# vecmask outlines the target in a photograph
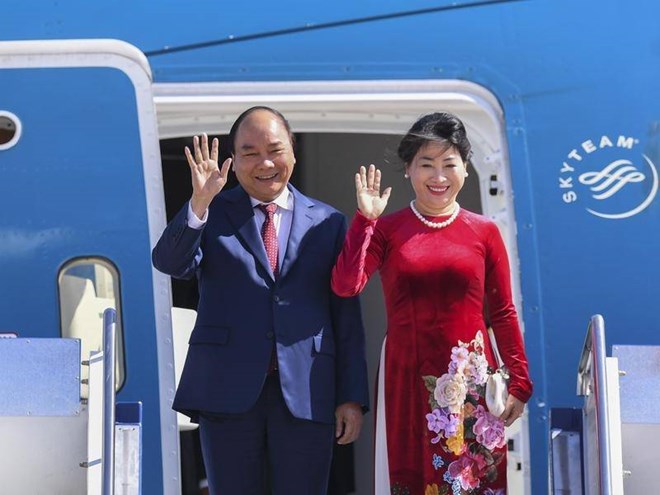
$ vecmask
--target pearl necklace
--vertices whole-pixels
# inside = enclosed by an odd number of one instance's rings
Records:
[[[460,208],[458,202],[455,202],[455,206],[454,210],[451,215],[448,219],[442,222],[432,222],[426,219],[416,208],[414,204],[414,199],[410,203],[410,207],[412,211],[419,220],[424,224],[431,228],[440,229],[449,226],[457,218]]]

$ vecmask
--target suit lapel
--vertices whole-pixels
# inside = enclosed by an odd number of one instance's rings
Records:
[[[294,205],[292,223],[285,255],[280,271],[280,279],[285,276],[298,257],[304,245],[305,235],[313,225],[315,220],[313,207],[314,203],[298,191],[292,186],[288,186],[294,197]]]
[[[262,266],[272,279],[272,273],[263,242],[254,219],[254,210],[250,201],[249,197],[242,188],[239,186],[227,192],[224,197],[227,202],[226,213],[238,236],[248,251],[252,253],[255,258]]]

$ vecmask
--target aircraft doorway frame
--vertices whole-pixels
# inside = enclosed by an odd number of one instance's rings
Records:
[[[465,123],[474,153],[471,165],[478,176],[482,213],[496,222],[504,238],[512,269],[512,291],[524,331],[518,249],[506,128],[503,110],[494,94],[484,87],[464,80],[371,80],[367,81],[298,81],[276,82],[182,83],[155,83],[153,89],[160,139],[186,137],[205,132],[209,134],[228,134],[231,124],[242,111],[253,105],[273,106],[285,115],[296,133],[350,133],[402,135],[419,116],[434,111],[449,111],[457,114]],[[507,434],[517,445],[514,451],[518,459],[509,458],[509,494],[531,493],[529,422],[527,412]],[[522,476],[516,476],[517,459],[522,465]]]

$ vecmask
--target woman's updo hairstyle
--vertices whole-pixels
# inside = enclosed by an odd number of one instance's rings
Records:
[[[437,112],[423,116],[415,122],[401,141],[398,148],[398,156],[406,166],[411,162],[421,147],[430,142],[445,143],[448,148],[452,146],[456,148],[462,158],[463,162],[467,164],[471,156],[471,145],[467,137],[465,127],[461,120],[453,114],[444,112]]]

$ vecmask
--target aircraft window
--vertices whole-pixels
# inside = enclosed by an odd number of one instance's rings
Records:
[[[21,122],[14,114],[9,112],[0,110],[0,150],[9,149],[17,143],[21,134]]]
[[[108,307],[117,310],[116,337],[116,390],[122,386],[125,378],[123,341],[118,273],[114,265],[100,258],[84,258],[74,260],[66,264],[60,271],[58,279],[61,333],[63,338],[77,338],[81,340],[81,358],[84,362],[89,359],[89,352],[103,349],[103,313]],[[88,366],[81,366],[81,378],[85,380],[88,376]],[[81,392],[83,398],[87,398],[87,387],[84,383]]]

